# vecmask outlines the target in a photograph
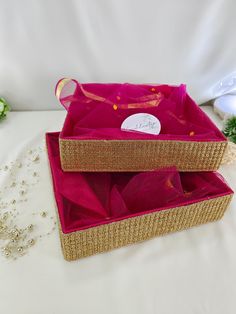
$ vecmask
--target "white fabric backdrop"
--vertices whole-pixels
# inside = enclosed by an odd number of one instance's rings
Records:
[[[212,97],[211,88],[218,80],[236,69],[236,43],[235,39],[236,21],[235,15],[236,9],[236,0],[230,0],[81,0],[47,0],[43,1],[35,0],[0,0],[0,95],[5,96],[16,110],[28,109],[32,110],[51,109],[58,109],[59,105],[54,97],[54,87],[58,79],[65,76],[76,78],[82,81],[111,82],[131,82],[186,83],[191,94],[200,103],[205,101]]]

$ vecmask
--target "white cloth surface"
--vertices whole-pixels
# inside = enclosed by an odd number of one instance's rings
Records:
[[[235,0],[130,0],[104,0],[100,1],[92,0],[51,0],[43,1],[21,0],[0,0],[0,95],[7,98],[15,110],[31,110],[60,109],[54,95],[54,88],[57,80],[63,77],[75,78],[83,82],[102,82],[167,83],[172,84],[187,83],[189,92],[197,102],[201,103],[212,98],[212,88],[216,82],[236,69],[236,42],[235,37],[236,21],[235,17],[236,5]]]
[[[184,231],[157,238],[138,244],[126,247],[73,262],[68,262],[63,259],[57,230],[51,235],[45,238],[29,250],[28,254],[14,261],[8,260],[0,255],[0,313],[9,314],[66,314],[90,313],[105,314],[115,313],[128,314],[223,314],[235,314],[236,304],[236,215],[235,208],[236,202],[234,198],[232,204],[221,221],[200,226]],[[21,160],[24,152],[42,144],[45,131],[59,131],[64,120],[65,112],[61,111],[40,112],[11,112],[6,120],[0,124],[0,162],[1,166],[17,158]],[[24,207],[24,223],[28,225],[31,221],[31,211],[43,209],[55,217],[54,199],[45,151],[39,166],[39,185],[32,190]],[[220,171],[234,190],[236,186],[236,164],[228,166],[222,166]],[[0,179],[0,189],[3,193],[4,185],[10,182],[10,176],[1,172]],[[211,108],[204,108],[220,126],[220,121],[214,114]],[[40,217],[36,227],[40,228]]]

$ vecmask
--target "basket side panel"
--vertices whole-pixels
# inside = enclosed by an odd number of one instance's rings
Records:
[[[110,141],[82,140],[84,141],[60,139],[60,153],[62,168],[65,171],[129,171],[145,171],[175,165],[179,171],[213,171],[218,169],[222,160],[227,145],[227,141],[215,142],[201,142],[179,141],[155,141],[151,140],[147,141],[133,140],[122,141],[114,140]]]
[[[174,208],[167,210],[139,216],[88,229],[67,234],[63,234],[60,230],[60,235],[63,253],[66,260],[76,260],[76,259],[111,250],[117,248],[134,243],[146,240],[154,237],[181,230],[205,223],[220,219],[223,215],[233,195],[227,195],[185,206]]]

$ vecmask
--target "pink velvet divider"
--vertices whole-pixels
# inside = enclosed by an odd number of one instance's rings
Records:
[[[185,85],[176,86],[162,85],[138,85],[125,83],[123,84],[81,84],[72,79],[62,90],[59,99],[68,112],[60,137],[68,139],[86,140],[90,139],[97,140],[123,140],[127,139],[134,140],[172,140],[195,141],[226,141],[225,137],[199,107],[190,97],[187,93]],[[121,129],[121,124],[127,117],[137,113],[147,113],[153,115],[158,118],[161,124],[161,131],[159,135],[150,134],[138,132],[128,132]]]
[[[182,206],[208,199],[234,193],[221,176],[215,172],[178,172],[174,167],[153,171],[138,173],[95,173],[63,172],[61,168],[59,152],[59,132],[57,133],[46,133],[46,139],[49,161],[52,175],[54,191],[63,233],[67,233],[123,219],[157,211],[165,210],[172,207]]]

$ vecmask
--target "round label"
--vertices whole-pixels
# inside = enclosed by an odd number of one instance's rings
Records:
[[[160,134],[161,126],[160,121],[154,116],[150,114],[144,113],[138,113],[130,116],[126,118],[123,122],[121,126],[121,130],[128,131],[134,131],[151,134],[156,135]]]

